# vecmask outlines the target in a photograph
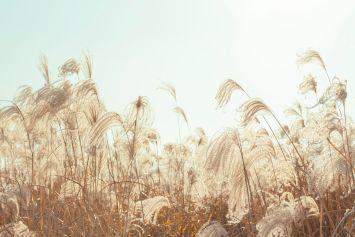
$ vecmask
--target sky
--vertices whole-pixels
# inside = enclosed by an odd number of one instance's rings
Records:
[[[128,1],[116,0],[109,1],[71,0],[52,1],[44,0],[27,1],[13,0],[2,0],[0,6],[0,99],[11,99],[19,86],[28,85],[38,88],[43,85],[44,81],[37,67],[39,54],[43,53],[47,55],[52,75],[58,75],[58,66],[70,58],[80,59],[83,51],[89,51],[93,59],[94,78],[99,87],[100,95],[108,109],[120,113],[124,112],[127,105],[139,96],[147,96],[154,110],[155,118],[154,127],[160,131],[162,140],[174,142],[178,136],[178,127],[172,98],[165,92],[156,88],[164,81],[176,86],[178,105],[183,108],[189,121],[189,125],[181,124],[181,136],[185,136],[194,131],[195,127],[203,127],[210,136],[223,127],[235,124],[235,111],[242,101],[238,96],[234,96],[229,106],[221,110],[216,110],[215,95],[220,83],[227,79],[234,79],[251,95],[263,99],[277,114],[298,99],[297,88],[304,75],[311,71],[317,75],[320,86],[326,82],[324,75],[317,67],[299,69],[296,64],[297,56],[308,49],[314,49],[320,52],[331,76],[337,75],[348,82],[348,111],[355,116],[355,86],[355,2],[342,0],[300,0],[296,1],[280,0],[174,0],[132,0]]]

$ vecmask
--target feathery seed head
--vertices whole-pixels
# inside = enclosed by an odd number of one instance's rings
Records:
[[[233,80],[232,79],[228,79],[220,85],[220,86],[215,97],[215,98],[217,102],[217,108],[221,108],[225,106],[230,100],[233,92],[236,90],[240,90],[244,92],[245,92],[243,88]]]

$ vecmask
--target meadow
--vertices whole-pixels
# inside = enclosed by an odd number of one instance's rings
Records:
[[[118,236],[122,237],[145,236],[190,236],[205,237],[242,236],[277,237],[329,237],[340,236],[349,237],[355,235],[354,169],[355,143],[355,126],[347,111],[355,108],[346,108],[347,92],[347,82],[339,78],[329,75],[326,65],[317,51],[309,50],[300,55],[297,64],[301,67],[308,64],[316,64],[323,72],[323,78],[310,74],[301,79],[298,90],[301,97],[313,98],[314,104],[297,102],[285,110],[283,120],[272,109],[235,80],[225,80],[216,91],[215,99],[217,108],[221,109],[231,102],[231,97],[238,92],[243,100],[234,105],[237,111],[235,126],[222,128],[209,138],[202,128],[196,128],[188,137],[179,137],[177,143],[162,143],[158,132],[153,126],[153,113],[149,98],[141,96],[127,106],[124,113],[108,111],[100,97],[93,75],[93,61],[89,54],[84,54],[80,60],[70,59],[58,67],[58,72],[50,72],[46,56],[40,56],[39,68],[43,78],[43,87],[34,90],[31,86],[20,86],[12,100],[1,100],[0,115],[0,156],[1,162],[0,185],[0,236]],[[188,117],[178,103],[176,89],[171,85],[164,82],[158,89],[177,104],[174,110],[178,122],[177,126],[188,122]],[[318,84],[325,85],[326,90],[319,90]]]

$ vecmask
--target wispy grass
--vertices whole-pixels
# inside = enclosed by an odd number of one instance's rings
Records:
[[[329,84],[325,91],[319,91],[316,85],[327,81],[308,75],[300,82],[299,93],[308,97],[313,96],[318,102],[310,108],[299,102],[285,111],[287,124],[283,124],[263,101],[251,96],[237,82],[230,79],[221,84],[215,97],[218,108],[224,107],[230,100],[233,93],[240,91],[249,98],[234,105],[240,112],[240,122],[217,133],[209,139],[201,127],[184,139],[179,132],[178,143],[161,144],[159,133],[152,126],[154,117],[148,97],[140,96],[128,106],[124,113],[108,112],[101,100],[93,76],[93,62],[88,53],[83,55],[83,60],[70,59],[58,68],[58,74],[49,72],[48,59],[41,55],[39,67],[45,81],[43,88],[35,90],[29,86],[21,87],[12,101],[2,101],[3,105],[0,109],[0,155],[1,159],[0,188],[0,236],[197,236],[202,237],[233,236],[354,236],[354,176],[355,128],[351,118],[346,115],[345,101],[347,97],[346,83],[338,78],[330,79],[324,62],[319,53],[313,50],[302,55],[298,61],[300,65],[316,62],[325,70]],[[176,89],[168,83],[158,87],[168,92],[174,100],[178,128],[182,119],[189,127],[187,115],[178,103]]]

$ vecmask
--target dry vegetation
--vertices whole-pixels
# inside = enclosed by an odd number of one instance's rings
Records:
[[[153,116],[147,97],[140,97],[128,106],[126,112],[121,114],[107,111],[101,100],[92,76],[92,61],[88,55],[84,55],[82,62],[70,59],[59,68],[59,75],[55,81],[49,71],[46,57],[41,57],[39,67],[45,80],[44,86],[36,91],[29,86],[21,86],[12,101],[3,101],[0,110],[0,155],[1,161],[0,192],[0,236],[190,236],[207,237],[230,236],[354,236],[354,179],[355,127],[350,118],[346,116],[345,100],[347,96],[346,83],[338,78],[330,78],[323,60],[316,51],[308,51],[299,58],[298,64],[318,63],[325,73],[325,79],[307,75],[299,85],[299,92],[309,97],[317,98],[317,103],[311,106],[298,103],[286,110],[288,124],[282,124],[271,108],[260,100],[251,96],[236,81],[228,80],[221,85],[216,94],[217,107],[221,108],[229,103],[233,93],[241,93],[245,100],[240,102],[240,123],[222,130],[209,139],[200,127],[186,139],[179,137],[179,143],[160,144],[159,133],[152,128]],[[165,83],[160,88],[171,96],[177,106],[173,109],[178,119],[178,124],[188,122],[187,116],[179,105],[175,88]],[[317,82],[327,84],[326,91],[317,91]]]

